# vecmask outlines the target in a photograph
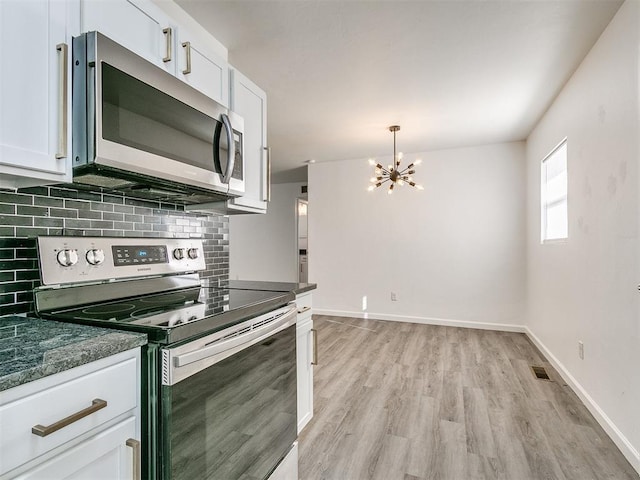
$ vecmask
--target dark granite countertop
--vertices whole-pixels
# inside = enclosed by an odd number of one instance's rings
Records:
[[[311,283],[280,282],[260,281],[233,280],[229,280],[229,288],[252,290],[261,290],[283,292],[292,292],[297,295],[317,288],[317,284]]]
[[[146,334],[125,332],[115,330],[20,316],[0,317],[0,392],[43,377],[51,375],[143,345],[147,343]]]

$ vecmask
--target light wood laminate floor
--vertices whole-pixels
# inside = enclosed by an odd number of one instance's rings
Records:
[[[576,396],[524,334],[324,316],[314,316],[318,336],[320,364],[314,370],[314,417],[301,434],[299,470],[301,480],[362,480],[366,479],[397,480],[535,479],[618,480],[640,478]],[[535,379],[530,365],[543,365],[553,381]]]

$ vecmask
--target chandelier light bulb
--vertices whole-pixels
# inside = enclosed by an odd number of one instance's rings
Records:
[[[415,165],[420,165],[422,163],[422,159],[417,159],[412,163]]]
[[[418,185],[415,187],[419,190],[424,190],[424,187],[422,185]]]
[[[373,185],[370,186],[366,189],[369,191],[373,191],[375,188],[375,186]]]
[[[368,160],[369,165],[373,166],[376,165],[376,161],[374,159],[370,158]]]

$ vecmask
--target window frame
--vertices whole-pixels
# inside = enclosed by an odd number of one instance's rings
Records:
[[[569,226],[568,203],[569,192],[568,177],[568,137],[565,137],[543,158],[540,164],[540,232],[540,240],[541,244],[565,243],[569,238]],[[563,147],[566,147],[566,154],[564,160],[564,169],[566,176],[566,182],[564,196],[554,200],[553,202],[547,202],[546,195],[547,182],[546,175],[546,162]],[[545,238],[547,234],[547,212],[550,207],[562,204],[565,203],[566,213],[566,236],[558,238]]]

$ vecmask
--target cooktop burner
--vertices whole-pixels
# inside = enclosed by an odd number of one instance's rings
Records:
[[[102,315],[121,314],[125,312],[129,312],[135,309],[135,304],[129,303],[111,303],[113,304],[96,305],[85,308],[81,311],[85,314],[90,315]]]

